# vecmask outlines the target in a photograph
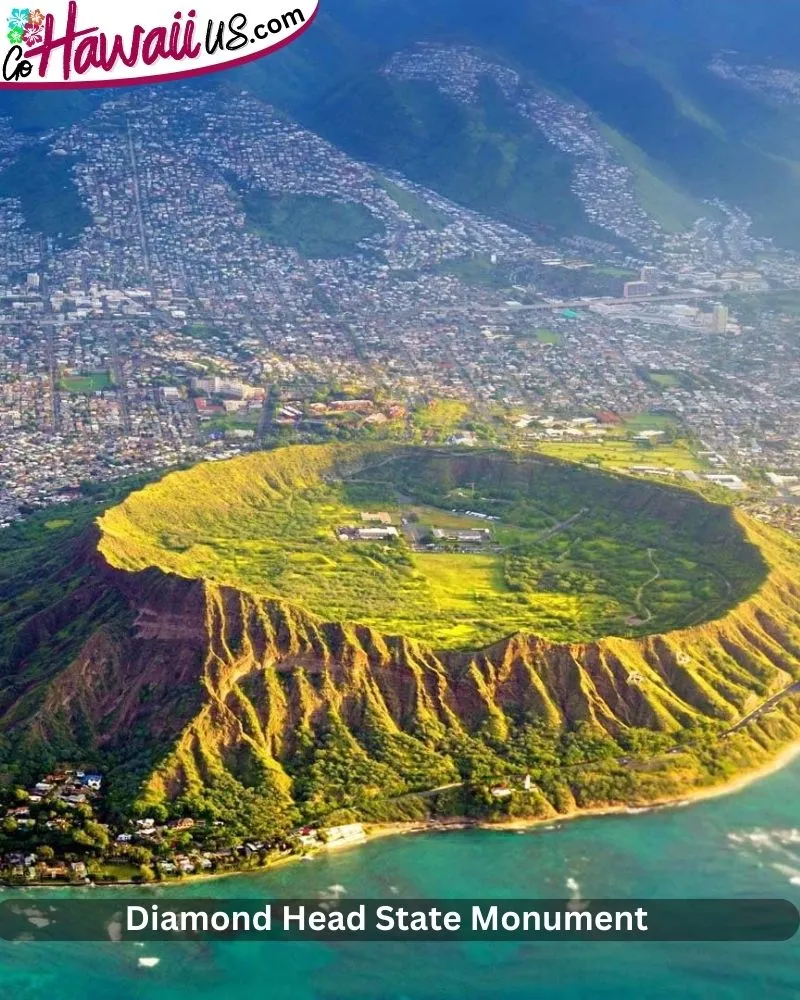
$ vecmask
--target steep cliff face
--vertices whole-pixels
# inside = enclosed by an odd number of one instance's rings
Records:
[[[517,634],[477,652],[438,652],[402,637],[387,636],[358,624],[324,622],[291,605],[200,580],[190,580],[152,569],[130,574],[111,567],[96,553],[89,577],[60,604],[27,624],[19,668],[24,672],[25,651],[48,642],[69,615],[94,615],[87,635],[64,667],[6,703],[0,723],[6,734],[29,730],[47,745],[61,746],[66,733],[114,753],[117,760],[151,750],[140,777],[142,801],[202,801],[205,788],[225,775],[247,787],[266,780],[271,792],[289,801],[329,747],[331,735],[357,759],[370,761],[395,795],[460,779],[451,748],[473,743],[490,745],[494,754],[524,724],[534,722],[564,730],[584,721],[616,738],[633,727],[679,734],[708,718],[730,726],[800,676],[800,592],[791,568],[794,556],[776,546],[769,531],[744,520],[741,528],[770,558],[769,574],[760,591],[715,622],[641,639],[610,638],[587,644],[553,643],[532,634]]]
[[[302,816],[321,819],[344,808],[375,818],[410,808],[413,793],[457,785],[479,785],[533,770],[538,785],[521,807],[545,814],[578,804],[649,799],[720,777],[800,733],[800,714],[789,697],[772,716],[760,709],[800,679],[800,545],[754,522],[688,493],[556,465],[532,465],[496,454],[310,448],[250,456],[221,470],[204,468],[165,479],[107,514],[50,568],[28,610],[26,593],[0,605],[11,638],[0,643],[0,731],[18,759],[103,757],[116,803],[125,808],[168,808],[213,817],[247,806],[261,828],[280,829]],[[497,496],[526,496],[536,490],[550,499],[596,490],[611,512],[686,532],[691,546],[726,547],[719,574],[727,587],[727,608],[711,621],[704,611],[687,627],[636,638],[613,636],[582,642],[559,642],[519,630],[480,649],[444,649],[388,630],[312,613],[296,601],[274,595],[274,583],[260,591],[189,571],[222,555],[226,575],[236,575],[239,558],[269,569],[279,540],[309,518],[308,489],[323,506],[331,494],[317,485],[331,476],[359,476],[366,460],[382,474],[400,455],[393,488],[418,475],[422,492],[447,480],[487,483]],[[303,573],[317,573],[313,541],[301,553]],[[250,533],[230,540],[243,503]],[[261,539],[265,524],[273,532],[268,553]],[[736,727],[753,715],[753,722],[741,736]]]

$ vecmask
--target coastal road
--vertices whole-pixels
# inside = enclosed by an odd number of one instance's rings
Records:
[[[783,699],[794,694],[800,694],[800,681],[795,681],[784,689],[771,697],[754,709],[722,734],[720,738],[724,738],[736,732],[776,706]],[[431,797],[441,792],[457,788],[463,787],[464,782],[454,782],[419,792],[408,792],[394,797],[391,801],[400,801],[411,798],[424,798]],[[559,770],[566,771],[579,769],[609,760],[607,758],[593,758],[562,766]],[[617,763],[627,767],[634,763],[630,758],[623,756],[615,759]],[[684,750],[685,747],[678,745],[665,752],[672,753]],[[658,753],[655,757],[662,757],[663,753]]]
[[[400,801],[411,798],[423,798],[430,797],[441,792],[462,787],[464,782],[455,782],[418,792],[414,791],[405,793],[394,797],[391,801]]]
[[[800,681],[795,681],[783,690],[772,696],[745,716],[723,734],[725,736],[732,734],[745,726],[773,708],[783,699],[793,694],[800,694]]]

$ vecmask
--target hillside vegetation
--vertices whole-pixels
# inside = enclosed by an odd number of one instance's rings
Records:
[[[307,446],[199,466],[132,494],[87,531],[80,507],[20,528],[1,577],[4,639],[0,652],[0,767],[7,781],[30,781],[57,761],[93,762],[108,777],[108,815],[192,815],[228,843],[250,836],[278,842],[296,824],[456,815],[548,817],[603,804],[643,804],[714,784],[765,762],[777,748],[800,737],[800,709],[790,692],[800,677],[800,545],[766,527],[681,490],[502,452],[389,447]],[[639,547],[665,553],[661,575],[694,546],[696,567],[713,567],[727,579],[723,604],[666,601],[653,580],[639,582],[642,633],[559,642],[523,628],[475,650],[466,623],[450,606],[420,605],[420,620],[444,626],[453,643],[450,650],[364,622],[320,615],[332,582],[308,557],[319,553],[356,561],[368,603],[398,565],[453,602],[469,601],[478,580],[502,602],[517,593],[530,607],[542,572],[578,573],[574,559],[588,560],[596,545],[609,559],[594,558],[592,571],[603,588],[628,586],[613,567]],[[513,540],[506,550],[416,550],[407,535],[379,554],[358,542],[328,541],[331,523],[393,498],[414,530],[455,529],[482,506],[504,510],[489,529]],[[299,579],[316,580],[315,611],[276,589]],[[557,532],[549,510],[574,515],[576,503],[593,510]],[[575,526],[564,570],[557,551],[541,554]],[[682,619],[680,627],[655,633],[655,614]],[[261,567],[258,585],[241,583],[251,562]],[[289,561],[270,582],[270,568],[282,550]],[[413,622],[409,603],[387,620]],[[374,618],[391,613],[379,602]]]
[[[71,171],[72,158],[49,154],[43,144],[21,150],[13,163],[0,172],[0,198],[16,198],[27,226],[32,230],[52,239],[58,247],[66,247],[75,243],[83,230],[92,223],[92,216],[82,200]]]
[[[708,506],[694,496],[533,457],[514,459],[505,453],[464,453],[414,449],[362,450],[321,446],[283,449],[175,474],[135,495],[103,517],[101,551],[117,567],[137,571],[149,566],[240,588],[262,596],[285,599],[328,621],[357,621],[387,634],[414,637],[439,648],[477,648],[521,630],[565,641],[658,631],[711,617],[757,586],[762,572],[757,554],[742,538],[727,509]],[[399,535],[389,540],[340,541],[339,528],[362,525],[362,513],[388,513]],[[477,531],[486,532],[484,542],[460,544],[455,536],[437,544],[434,532]]]
[[[272,195],[261,189],[248,189],[241,197],[249,227],[272,244],[292,247],[308,258],[332,258],[353,256],[359,252],[361,240],[383,233],[384,227],[362,204],[309,195]]]
[[[569,157],[555,149],[510,106],[490,81],[483,82],[475,105],[464,106],[425,81],[393,81],[379,72],[359,74],[331,93],[303,119],[305,123],[361,159],[401,173],[456,202],[498,218],[521,229],[547,234],[609,235],[590,223],[572,189],[573,165]]]

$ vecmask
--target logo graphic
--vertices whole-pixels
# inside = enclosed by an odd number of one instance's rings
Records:
[[[318,0],[199,0],[183,11],[167,0],[141,0],[136,5],[108,4],[106,0],[48,0],[48,9],[12,7],[6,18],[5,39],[0,34],[0,88],[45,89],[131,85],[192,76],[234,66],[263,56],[286,45],[309,27],[317,11]]]
[[[7,39],[13,45],[20,45],[31,46],[41,44],[44,35],[43,26],[46,15],[39,9],[34,10],[14,8],[8,18],[8,26]]]

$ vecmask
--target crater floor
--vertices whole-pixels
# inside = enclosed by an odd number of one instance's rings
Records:
[[[439,649],[476,649],[516,632],[531,632],[556,641],[588,641],[607,635],[632,636],[662,632],[715,618],[759,587],[766,570],[757,549],[746,540],[731,511],[683,490],[615,476],[532,455],[521,457],[498,451],[358,446],[294,446],[174,473],[136,493],[101,518],[101,551],[113,566],[131,571],[153,566],[189,578],[203,578],[268,597],[284,599],[325,620],[360,622],[387,634],[417,638]]]

